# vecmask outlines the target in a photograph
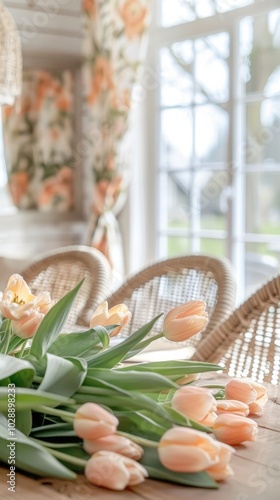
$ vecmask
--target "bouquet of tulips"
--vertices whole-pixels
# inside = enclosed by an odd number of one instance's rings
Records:
[[[47,292],[34,296],[22,277],[16,274],[11,276],[0,300],[0,461],[24,471],[41,476],[74,479],[79,472],[84,472],[90,483],[116,490],[140,483],[147,477],[207,488],[217,488],[217,481],[224,480],[232,474],[230,460],[236,444],[256,439],[257,424],[246,416],[250,414],[261,414],[267,399],[266,388],[250,380],[234,379],[224,386],[202,386],[203,380],[198,381],[200,373],[221,370],[221,366],[193,361],[150,362],[130,365],[124,363],[150,344],[155,339],[149,334],[159,316],[116,345],[110,347],[110,338],[118,334],[132,316],[124,303],[109,310],[106,301],[93,313],[88,330],[69,333],[64,332],[63,325],[82,283],[55,304]],[[164,319],[162,336],[172,341],[183,341],[203,329],[208,321],[204,301],[195,300],[170,310]],[[11,458],[11,441],[16,449]]]

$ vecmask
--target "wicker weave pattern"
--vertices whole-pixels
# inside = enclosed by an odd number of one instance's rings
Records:
[[[172,308],[193,299],[202,299],[206,301],[210,320],[206,330],[192,338],[188,343],[196,346],[201,339],[218,324],[224,320],[233,309],[235,304],[235,279],[228,262],[206,256],[187,256],[166,260],[150,266],[131,278],[112,295],[108,299],[109,308],[120,303],[126,303],[132,313],[132,319],[121,334],[127,336],[160,313],[166,313]],[[153,334],[162,331],[163,318],[159,319],[153,330]]]
[[[111,271],[108,263],[106,259],[98,250],[83,246],[69,246],[47,253],[42,256],[21,273],[24,278],[31,288],[32,292],[36,294],[42,291],[49,291],[52,298],[58,300],[77,285],[84,277],[85,279],[69,315],[65,328],[71,328],[76,325],[88,326],[92,313],[95,309],[104,299],[110,288]]]
[[[194,359],[212,362],[217,362],[226,368],[230,376],[249,377],[260,382],[280,383],[280,276],[277,276],[261,288],[248,299],[237,309],[231,315],[226,321],[214,330],[197,348]]]

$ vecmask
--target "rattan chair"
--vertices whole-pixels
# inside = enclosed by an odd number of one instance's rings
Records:
[[[229,318],[211,332],[198,346],[193,359],[218,363],[225,368],[230,376],[249,377],[260,382],[280,383],[280,276],[277,276],[259,289],[232,313]]]
[[[104,299],[110,289],[111,270],[107,260],[102,253],[97,250],[90,247],[78,245],[60,248],[44,254],[22,271],[21,274],[28,284],[34,294],[44,291],[49,291],[52,298],[57,300],[63,297],[66,293],[72,289],[85,277],[85,280],[72,307],[64,328],[76,329],[78,325],[84,326],[88,326],[92,314],[95,309]]]
[[[207,256],[198,255],[174,258],[159,262],[148,267],[130,278],[116,291],[107,299],[109,307],[125,302],[132,314],[132,321],[122,330],[122,335],[128,336],[159,313],[165,313],[174,307],[193,299],[205,299],[209,316],[209,323],[204,331],[198,334],[188,341],[188,345],[194,346],[231,313],[235,305],[236,282],[229,261]],[[153,334],[162,331],[163,316],[153,328]]]

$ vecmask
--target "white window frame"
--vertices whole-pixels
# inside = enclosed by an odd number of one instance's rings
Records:
[[[159,97],[158,88],[160,79],[159,70],[159,52],[162,47],[188,39],[206,36],[216,32],[225,31],[229,32],[231,53],[228,61],[230,74],[238,75],[238,28],[239,22],[243,17],[257,15],[280,7],[279,0],[256,0],[254,4],[225,13],[169,27],[159,26],[158,21],[159,6],[160,0],[156,4],[153,24],[151,28],[148,55],[146,63],[146,79],[142,85],[145,91],[145,81],[154,79],[154,85],[146,86],[146,95],[140,118],[145,136],[142,143],[144,150],[141,163],[144,170],[142,178],[145,188],[145,201],[133,198],[130,202],[130,208],[133,214],[131,227],[135,227],[135,223],[140,208],[141,214],[141,223],[136,224],[138,236],[140,235],[142,248],[136,266],[130,266],[130,272],[160,258],[164,258],[159,249],[158,177],[159,126]],[[245,233],[244,209],[239,200],[237,204],[239,214],[233,200],[229,195],[228,206],[227,223],[228,231],[220,232],[216,236],[226,238],[227,251],[226,256],[230,259],[238,274],[240,288],[244,289],[245,242],[271,242],[280,238],[276,235],[260,235]],[[237,157],[238,149],[235,145],[241,142],[238,134],[243,133],[237,125],[239,120],[238,110],[234,105],[234,101],[239,91],[238,77],[231,81],[229,99],[227,106],[229,113],[229,134],[227,168],[228,177],[233,179],[233,184],[235,189],[243,190],[242,176],[236,176],[235,165],[240,165]],[[200,230],[199,237],[215,237],[214,231]],[[132,182],[132,188],[134,196],[137,189]],[[192,253],[196,253],[195,244],[192,248]],[[132,239],[135,232],[132,228]],[[168,229],[167,233],[172,234]]]

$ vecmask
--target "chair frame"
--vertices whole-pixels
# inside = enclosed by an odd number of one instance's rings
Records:
[[[254,320],[258,321],[263,313],[268,312],[271,306],[276,307],[280,305],[280,274],[265,284],[249,297],[246,301],[233,311],[231,315],[221,324],[216,327],[197,347],[192,359],[199,361],[203,361],[215,363],[219,363],[234,343],[243,334],[247,331]],[[266,361],[272,362],[275,345],[270,343],[269,354]]]
[[[62,262],[66,259],[72,259],[84,264],[94,278],[94,288],[88,298],[84,307],[78,316],[77,321],[80,325],[89,325],[90,318],[96,307],[103,301],[107,294],[111,278],[111,269],[105,256],[95,248],[82,245],[72,245],[70,246],[62,247],[48,252],[41,255],[26,268],[21,273],[22,276],[32,289],[32,282],[41,272],[46,270],[50,266]],[[79,292],[83,294],[83,286]]]
[[[147,282],[155,277],[162,276],[171,272],[179,272],[182,268],[199,270],[212,273],[214,278],[218,284],[218,293],[217,304],[206,328],[202,333],[202,339],[206,336],[231,313],[235,305],[236,289],[236,280],[231,265],[227,259],[220,259],[205,255],[190,255],[163,260],[151,265],[132,276],[116,291],[112,295],[107,298],[109,308],[123,302],[131,297],[134,290],[139,288]]]

